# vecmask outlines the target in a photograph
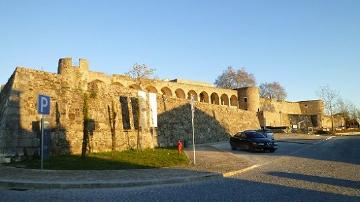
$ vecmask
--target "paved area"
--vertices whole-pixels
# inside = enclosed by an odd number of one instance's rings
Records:
[[[84,201],[88,202],[95,201],[257,201],[339,201],[360,201],[360,153],[358,145],[360,144],[360,137],[335,137],[331,139],[312,144],[305,144],[283,143],[293,146],[302,146],[299,150],[251,170],[237,174],[231,177],[217,178],[199,181],[195,180],[188,183],[166,184],[151,186],[116,188],[70,189],[43,189],[20,191],[22,190],[14,190],[0,189],[0,202],[35,201]]]
[[[257,165],[261,165],[266,162],[270,162],[279,157],[297,150],[304,145],[300,144],[288,144],[301,141],[308,143],[311,142],[322,141],[327,137],[323,136],[311,136],[305,135],[304,137],[299,135],[279,135],[274,137],[284,141],[277,152],[271,154],[267,153],[251,153],[244,151],[231,151],[228,142],[200,145],[196,145],[196,165],[191,165],[184,167],[153,169],[121,170],[91,171],[67,171],[39,170],[15,168],[0,165],[0,187],[7,188],[32,189],[37,188],[83,188],[116,187],[124,187],[141,186],[159,184],[181,183],[212,178],[221,178],[225,176],[230,176]],[[185,151],[193,163],[193,149],[191,145],[185,149]]]
[[[324,135],[318,135],[302,134],[298,134],[291,133],[287,134],[274,134],[274,137],[276,141],[281,142],[295,143],[302,144],[313,144],[319,141],[323,141],[333,137],[334,136]]]
[[[191,164],[185,167],[166,168],[156,169],[142,169],[120,170],[93,170],[89,171],[43,170],[15,168],[6,166],[0,166],[0,187],[7,188],[26,189],[45,188],[88,188],[111,187],[122,187],[141,186],[159,184],[181,183],[212,178],[222,178],[227,173],[237,171],[252,165],[245,160],[230,153],[219,150],[210,145],[199,145],[197,148],[196,157],[197,161],[195,166]],[[189,146],[186,151],[191,160],[193,155],[192,151]]]

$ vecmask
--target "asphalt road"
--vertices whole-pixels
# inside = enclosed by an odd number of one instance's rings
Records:
[[[360,136],[352,137],[337,137],[327,141],[310,144],[281,143],[279,151],[274,153],[256,154],[239,151],[232,152],[235,155],[239,155],[259,164],[257,168],[230,178],[181,184],[131,188],[107,189],[82,189],[60,190],[29,190],[25,191],[5,190],[0,190],[0,201],[99,201],[360,201]]]

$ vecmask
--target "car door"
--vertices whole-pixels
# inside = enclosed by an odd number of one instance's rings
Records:
[[[244,149],[248,150],[250,149],[252,145],[251,146],[252,142],[250,136],[250,134],[244,133],[243,141]]]
[[[240,148],[240,137],[241,133],[237,133],[239,134],[234,135],[234,137],[231,137],[231,139],[232,145],[238,148]]]
[[[238,145],[240,146],[237,146],[241,149],[245,149],[247,148],[246,144],[247,144],[246,136],[244,132],[240,134],[239,137],[239,141]]]

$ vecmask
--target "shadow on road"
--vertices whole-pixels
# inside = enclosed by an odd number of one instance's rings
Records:
[[[231,150],[230,144],[227,142],[213,144],[213,146],[225,152],[230,152],[233,154],[243,158],[259,160],[262,162],[270,160],[273,160],[278,157],[297,157],[309,159],[319,160],[330,161],[360,165],[360,147],[357,145],[360,145],[360,136],[348,136],[346,137],[338,137],[328,140],[320,142],[318,141],[314,142],[317,144],[311,143],[299,144],[291,142],[278,142],[278,149],[273,153],[255,152],[251,152],[244,150]]]
[[[323,177],[317,176],[307,175],[295,173],[275,172],[268,172],[267,174],[272,176],[284,178],[307,181],[312,182],[325,184],[337,186],[347,187],[355,189],[360,189],[360,182],[358,181],[347,180],[334,178],[327,177]]]

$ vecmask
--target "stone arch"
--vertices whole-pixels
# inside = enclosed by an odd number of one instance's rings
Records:
[[[194,90],[190,90],[188,93],[188,99],[191,100],[191,96],[194,96],[194,100],[197,101],[198,101],[198,97],[196,92]]]
[[[153,86],[150,85],[146,87],[146,91],[152,93],[157,93],[158,92],[156,88]]]
[[[94,80],[88,83],[88,88],[91,89],[96,90],[102,87],[104,87],[105,84],[106,83],[100,80],[96,79],[97,80]]]
[[[208,94],[204,91],[202,91],[199,96],[200,98],[200,102],[210,103],[209,102],[209,98]]]
[[[161,88],[161,91],[163,95],[170,97],[172,96],[172,92],[171,92],[170,88],[166,87]]]
[[[176,89],[175,92],[177,98],[185,99],[186,97],[185,98],[185,94],[184,90],[183,90],[179,88],[180,89]]]
[[[124,85],[119,82],[114,82],[110,84],[114,86],[124,87]]]
[[[238,106],[238,100],[236,96],[234,95],[233,94],[230,98],[230,105],[233,106]]]
[[[226,94],[222,94],[221,97],[221,105],[225,105],[229,106],[229,99],[227,95]]]
[[[211,94],[211,104],[214,104],[219,105],[219,98],[218,94],[214,92],[214,93]]]
[[[92,80],[88,80],[88,83],[99,82],[103,82],[104,83],[106,82],[100,79],[96,78]]]
[[[129,86],[130,89],[139,90],[141,90],[141,87],[140,86],[136,84],[133,84]]]

